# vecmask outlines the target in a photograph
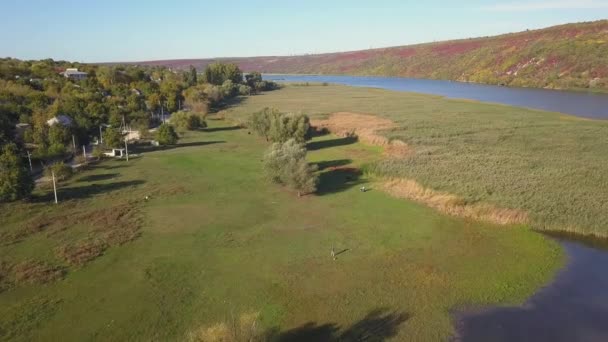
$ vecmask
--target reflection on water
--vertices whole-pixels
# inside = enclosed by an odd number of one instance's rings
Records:
[[[527,88],[516,88],[458,82],[449,81],[388,77],[333,76],[321,75],[264,75],[264,78],[281,82],[324,82],[354,86],[373,87],[399,91],[406,91],[447,96],[445,97],[467,99],[533,108],[570,114],[582,117],[608,119],[608,94]]]
[[[467,313],[460,316],[457,323],[458,341],[608,341],[608,250],[596,248],[580,242],[559,240],[569,257],[568,265],[560,272],[552,283],[538,292],[522,307],[495,308],[475,313]]]

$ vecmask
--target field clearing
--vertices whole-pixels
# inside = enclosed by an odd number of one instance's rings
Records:
[[[7,285],[0,294],[0,339],[21,341],[44,340],[183,340],[190,331],[220,323],[250,312],[259,312],[261,325],[276,341],[333,340],[337,338],[357,338],[370,331],[382,338],[401,340],[446,340],[453,332],[450,310],[469,306],[519,304],[551,278],[564,259],[557,243],[521,226],[502,227],[449,217],[421,205],[393,198],[376,188],[362,194],[357,187],[370,181],[356,170],[383,157],[381,149],[331,135],[316,138],[308,144],[310,161],[319,164],[322,181],[317,195],[302,197],[263,180],[261,158],[268,144],[257,137],[220,121],[210,121],[211,127],[207,132],[189,132],[175,147],[148,153],[130,161],[108,161],[92,167],[59,187],[60,205],[52,205],[49,191],[41,191],[33,203],[2,204],[0,226],[12,235],[0,245],[0,260],[10,266],[26,260],[42,261],[62,271],[61,277],[45,284],[29,283],[3,268],[2,283]],[[63,259],[60,247],[78,245],[82,242],[102,241],[104,250],[79,264]],[[272,96],[282,96],[283,92],[253,97],[254,101]],[[339,253],[336,261],[329,256],[332,245]],[[119,216],[121,207],[130,214]]]
[[[251,112],[267,106],[273,106],[283,111],[305,112],[314,118],[327,119],[331,113],[346,112],[377,115],[393,121],[397,126],[380,132],[388,139],[397,139],[406,143],[414,152],[406,158],[395,158],[378,163],[373,168],[375,173],[388,177],[399,177],[414,180],[426,188],[462,197],[466,204],[486,203],[496,207],[524,210],[527,214],[534,229],[560,231],[608,237],[608,159],[608,121],[582,119],[562,114],[478,102],[446,99],[437,96],[333,85],[312,85],[294,87],[288,86],[281,90],[247,98],[239,106],[230,109],[226,116],[241,119]]]

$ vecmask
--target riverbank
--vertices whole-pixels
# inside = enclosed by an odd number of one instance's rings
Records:
[[[351,87],[335,85],[313,85],[306,87],[287,87],[277,91],[245,99],[238,107],[231,108],[225,115],[237,119],[244,119],[252,112],[267,106],[273,106],[283,111],[304,112],[315,118],[326,118],[333,112],[349,112],[376,115],[391,120],[396,126],[380,133],[387,138],[404,141],[415,152],[406,158],[393,158],[376,164],[373,171],[381,176],[413,179],[426,188],[456,195],[468,204],[484,203],[503,208],[519,209],[527,213],[532,227],[539,230],[564,231],[585,235],[608,236],[608,212],[603,205],[608,202],[608,174],[602,171],[608,168],[608,161],[605,157],[608,142],[605,138],[608,128],[608,122],[583,119],[562,114],[507,106],[448,99],[440,97],[370,88]]]
[[[331,340],[369,335],[400,340],[444,341],[454,333],[449,310],[464,305],[516,305],[523,302],[539,288],[551,280],[564,259],[558,245],[523,226],[499,226],[446,216],[422,205],[392,197],[374,188],[369,178],[359,170],[383,157],[380,148],[331,135],[316,137],[307,144],[309,162],[319,165],[321,182],[317,194],[303,197],[265,181],[260,160],[269,143],[226,122],[210,120],[208,130],[186,133],[178,145],[156,151],[146,150],[135,161],[112,160],[93,165],[58,187],[59,205],[52,204],[52,191],[40,188],[33,203],[2,204],[0,221],[4,242],[0,247],[0,317],[0,337],[4,340],[182,340],[228,326],[241,317],[255,317],[256,327],[281,341]],[[366,185],[371,191],[359,192],[359,186]],[[337,261],[331,258],[332,247],[337,251]]]
[[[451,81],[430,79],[421,79],[393,77],[354,76],[324,75],[268,75],[267,78],[275,81],[300,85],[313,84],[329,84],[377,88],[391,90],[443,96],[450,99],[464,99],[480,101],[486,103],[494,103],[512,106],[557,112],[586,118],[603,119],[608,119],[608,95],[596,92],[587,92],[560,90],[553,90],[538,88],[510,87],[468,82]]]

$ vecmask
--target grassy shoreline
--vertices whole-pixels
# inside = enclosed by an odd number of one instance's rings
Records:
[[[468,305],[513,305],[523,303],[535,290],[548,282],[565,260],[558,244],[522,226],[503,227],[448,217],[422,205],[396,199],[376,189],[360,194],[358,184],[370,184],[374,179],[348,173],[342,168],[360,168],[381,158],[381,148],[341,139],[330,135],[314,138],[308,160],[321,166],[321,183],[318,195],[302,197],[264,181],[259,160],[268,143],[221,121],[212,121],[208,132],[189,132],[176,148],[144,153],[138,160],[102,162],[60,186],[60,204],[55,206],[49,202],[2,204],[1,227],[14,232],[31,220],[88,217],[98,219],[68,220],[60,227],[51,226],[0,247],[0,260],[10,263],[31,259],[40,260],[66,269],[63,278],[43,285],[20,283],[0,293],[0,337],[9,340],[59,339],[66,340],[182,340],[191,332],[251,312],[258,312],[262,328],[271,332],[276,340],[327,338],[365,333],[367,329],[398,340],[446,340],[453,332],[450,310]],[[138,222],[141,235],[129,242],[108,247],[103,253],[80,267],[63,262],[56,247],[96,235],[103,226],[122,227],[108,209],[122,203],[134,203],[143,219]],[[334,262],[328,254],[332,245],[343,251]],[[45,189],[39,195],[46,200],[50,193]],[[152,200],[141,201],[148,194]]]
[[[243,118],[250,112],[266,106],[274,106],[283,111],[302,111],[314,117],[326,117],[333,112],[348,112],[374,114],[392,120],[398,127],[380,133],[390,139],[405,141],[415,152],[410,158],[383,161],[377,164],[374,171],[382,176],[412,178],[428,188],[457,195],[469,203],[486,203],[502,207],[524,210],[529,214],[533,228],[541,230],[567,231],[585,235],[608,237],[608,214],[603,203],[608,203],[608,176],[603,172],[608,166],[604,151],[608,150],[608,142],[605,138],[608,128],[607,121],[584,119],[556,113],[507,106],[449,99],[433,96],[383,90],[382,89],[333,86],[287,87],[278,91],[246,99],[240,106],[229,109],[228,117]]]

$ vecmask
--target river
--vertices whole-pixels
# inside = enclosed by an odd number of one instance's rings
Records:
[[[457,341],[586,341],[591,342],[608,341],[608,249],[604,246],[561,238],[557,239],[568,255],[568,263],[557,275],[553,281],[538,291],[522,307],[493,307],[456,314]],[[587,118],[608,119],[608,94],[604,94],[525,88],[515,88],[445,81],[386,77],[283,75],[264,75],[265,79],[281,82],[323,82],[362,87],[373,87],[399,91],[405,91],[438,95],[450,98],[461,98],[559,112]]]
[[[398,91],[403,91],[439,95],[449,98],[458,98],[503,104],[564,113],[586,118],[601,119],[608,119],[608,94],[530,88],[508,87],[449,81],[390,77],[337,76],[325,75],[288,75],[264,74],[265,79],[280,82],[323,82],[361,87],[372,87]]]

